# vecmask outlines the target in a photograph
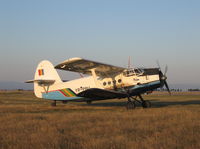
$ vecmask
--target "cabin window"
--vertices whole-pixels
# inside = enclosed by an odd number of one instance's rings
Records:
[[[108,85],[111,85],[111,81],[110,82],[109,80]]]
[[[105,82],[103,82],[103,85],[106,86],[108,84]]]
[[[119,78],[118,83],[121,83],[123,81],[120,79]]]

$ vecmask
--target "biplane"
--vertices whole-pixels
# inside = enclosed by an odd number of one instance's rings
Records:
[[[127,109],[134,109],[136,105],[135,102],[139,102],[144,108],[152,107],[150,101],[143,99],[142,94],[148,93],[164,86],[165,85],[170,94],[170,91],[167,83],[166,70],[164,74],[162,72],[160,68],[125,68],[102,63],[81,58],[72,58],[58,64],[54,67],[49,61],[45,60],[40,62],[36,70],[34,80],[28,81],[25,83],[34,83],[34,92],[37,97],[46,99],[53,100],[52,106],[56,106],[56,101],[61,101],[65,102],[72,101],[84,101],[91,105],[91,102],[99,100],[127,98],[127,103],[126,105]],[[87,75],[81,78],[69,81],[62,81],[57,72],[56,69],[75,72]]]

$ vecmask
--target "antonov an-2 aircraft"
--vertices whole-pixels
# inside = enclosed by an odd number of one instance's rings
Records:
[[[37,97],[46,99],[53,100],[52,106],[56,106],[56,101],[61,101],[65,102],[70,101],[84,101],[89,104],[93,101],[100,100],[122,98],[128,98],[127,106],[126,104],[127,109],[135,109],[135,101],[141,103],[142,107],[147,108],[151,106],[150,102],[143,99],[141,95],[152,91],[165,85],[170,94],[170,90],[166,81],[167,78],[165,74],[166,72],[163,74],[160,68],[137,68],[133,69],[120,67],[93,61],[80,58],[72,58],[61,63],[54,67],[50,62],[45,60],[39,63],[36,71],[34,80],[30,81],[27,81],[27,83],[34,83],[34,92]],[[56,70],[57,69],[76,72],[87,75],[87,77],[83,77],[79,79],[68,81],[62,81]],[[138,96],[140,100],[136,100]]]

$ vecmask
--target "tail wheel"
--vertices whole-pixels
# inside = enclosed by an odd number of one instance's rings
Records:
[[[151,102],[149,101],[144,101],[146,100],[142,101],[142,107],[145,108],[150,108],[151,106]]]
[[[127,110],[132,109],[133,109],[137,106],[135,106],[135,102],[133,101],[128,101],[126,106]]]

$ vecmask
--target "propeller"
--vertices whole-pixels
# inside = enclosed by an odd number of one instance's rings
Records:
[[[166,75],[168,70],[168,66],[166,64],[165,70],[163,75],[163,73],[160,66],[159,61],[157,61],[157,63],[159,70],[159,74],[161,82],[163,81],[164,84],[169,94],[171,95],[171,90],[170,92],[169,86],[166,80],[167,80],[167,76]]]
[[[129,55],[128,62],[128,69],[132,68],[131,67],[131,57]]]
[[[168,70],[168,66],[166,64],[164,76],[165,74],[165,77]]]
[[[166,80],[164,81],[165,87],[166,87],[169,94],[171,95],[171,92],[168,85],[167,81]]]
[[[158,66],[159,69],[161,70],[160,64],[158,60],[156,62]]]

